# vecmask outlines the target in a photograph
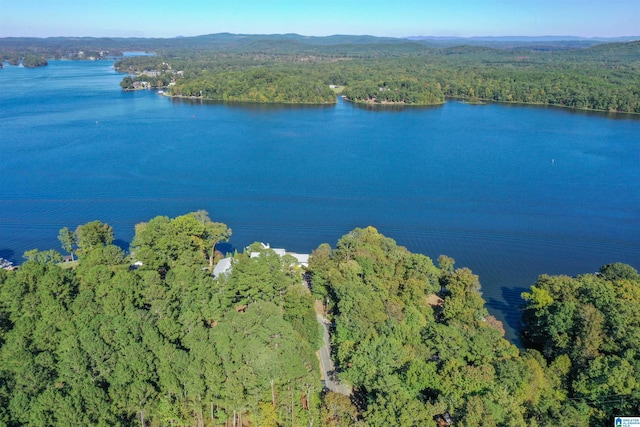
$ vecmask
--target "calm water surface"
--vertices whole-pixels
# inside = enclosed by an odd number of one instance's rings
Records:
[[[228,223],[234,230],[230,247],[240,248],[258,239],[297,252],[309,252],[323,242],[333,244],[352,228],[371,225],[408,248],[435,258],[443,252],[479,274],[490,311],[509,325],[508,337],[514,339],[519,319],[519,294],[542,273],[573,275],[597,270],[603,264],[620,260],[640,268],[640,119],[580,113],[557,109],[496,105],[475,106],[452,102],[437,108],[407,108],[400,111],[362,109],[340,101],[336,107],[286,107],[208,104],[172,100],[150,91],[122,93],[118,84],[122,76],[114,71],[111,62],[51,61],[48,67],[37,69],[8,67],[0,71],[0,256],[20,263],[24,250],[58,248],[57,230],[98,219],[111,224],[123,246],[133,237],[133,225],[159,215],[174,216],[204,208],[214,220]]]

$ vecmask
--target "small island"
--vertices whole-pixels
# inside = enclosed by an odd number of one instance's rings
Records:
[[[0,55],[0,69],[4,67],[3,61],[12,66],[19,66],[21,65],[25,68],[34,68],[43,67],[48,65],[48,60],[43,56],[29,55],[22,57],[17,55],[7,56],[5,55],[4,57]]]
[[[48,62],[46,58],[41,56],[35,56],[31,55],[26,57],[22,60],[22,65],[26,68],[32,68],[43,67],[48,65]]]

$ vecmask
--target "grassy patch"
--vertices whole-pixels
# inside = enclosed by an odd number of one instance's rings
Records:
[[[65,262],[59,263],[58,264],[61,268],[66,269],[72,268],[74,269],[76,268],[78,264],[78,260],[74,260],[76,261]]]

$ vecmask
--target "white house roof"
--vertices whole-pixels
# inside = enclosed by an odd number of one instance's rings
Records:
[[[269,248],[268,246],[264,249],[270,249],[275,252],[278,256],[282,257],[286,254],[286,250],[285,249],[275,248]],[[249,257],[252,258],[259,257],[261,254],[261,252],[250,252]]]
[[[301,254],[289,252],[288,255],[294,256],[300,265],[308,266],[309,258],[310,254]]]
[[[304,266],[308,266],[309,258],[310,254],[300,254],[291,252],[287,252],[284,248],[271,248],[269,244],[260,243],[264,249],[270,249],[276,253],[280,258],[286,255],[290,255],[294,257],[297,261],[299,265]],[[260,256],[261,252],[254,251],[249,253],[249,258],[255,258]]]
[[[224,258],[219,261],[218,262],[214,268],[213,273],[213,277],[216,278],[220,276],[222,274],[226,273],[231,270],[232,264],[232,259],[233,258],[229,257],[228,258]]]

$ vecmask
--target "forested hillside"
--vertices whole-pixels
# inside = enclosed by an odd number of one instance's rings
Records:
[[[525,335],[530,345],[521,351],[503,338],[499,326],[486,310],[478,277],[466,268],[454,268],[454,260],[441,255],[437,268],[426,256],[410,253],[370,227],[354,230],[340,239],[334,249],[322,244],[313,254],[311,268],[315,293],[329,299],[329,310],[335,320],[334,353],[339,369],[356,391],[354,399],[364,425],[377,426],[400,425],[436,425],[433,421],[447,414],[455,426],[601,426],[612,422],[614,415],[637,413],[640,396],[640,278],[634,269],[624,264],[606,265],[599,272],[574,278],[542,276],[530,292],[523,295],[527,302]]]
[[[46,59],[107,59],[122,55],[123,51],[153,51],[155,56],[127,57],[116,64],[117,69],[130,75],[123,78],[122,87],[126,89],[160,87],[173,96],[232,102],[310,104],[336,103],[330,85],[352,102],[374,104],[429,105],[442,104],[447,96],[478,103],[485,101],[551,105],[580,109],[627,113],[640,113],[640,41],[593,44],[597,41],[482,40],[472,39],[437,40],[431,39],[415,40],[361,36],[306,37],[293,34],[271,35],[211,34],[203,36],[168,39],[116,38],[101,39],[91,38],[0,38],[0,59],[16,65],[21,61],[32,66],[46,66]]]
[[[127,58],[116,65],[118,70],[138,75],[124,87],[130,88],[134,80],[150,81],[153,87],[155,71],[170,68],[171,77],[162,79],[170,95],[225,101],[273,103],[304,103],[319,104],[336,102],[327,87],[341,88],[344,97],[353,102],[375,104],[428,105],[442,104],[447,96],[478,103],[486,101],[550,105],[613,112],[640,113],[640,42],[614,43],[574,49],[558,48],[541,49],[536,45],[505,49],[482,46],[451,46],[436,48],[423,43],[401,40],[368,38],[354,43],[354,39],[309,40],[297,38],[249,36],[248,40],[230,39],[225,43],[213,38],[208,48],[204,40],[194,48],[161,48],[158,57]]]
[[[112,228],[96,221],[77,228],[77,268],[65,268],[58,264],[60,253],[30,251],[28,260],[15,272],[0,271],[0,425],[59,426],[149,426],[272,425],[294,418],[299,426],[319,417],[320,374],[315,352],[319,346],[319,333],[310,292],[301,286],[300,274],[291,262],[267,250],[258,258],[239,255],[232,276],[214,281],[208,268],[211,245],[228,234],[226,227],[211,221],[201,212],[173,218],[159,217],[138,226],[133,245],[133,259],[113,244]],[[132,260],[143,260],[143,265],[132,269]]]
[[[478,277],[467,268],[455,268],[455,260],[441,255],[436,266],[428,256],[413,254],[371,227],[350,231],[332,247],[323,243],[312,254],[309,268],[311,290],[305,285],[296,259],[256,244],[232,256],[231,271],[213,278],[212,267],[221,256],[215,245],[230,238],[231,230],[224,224],[211,221],[206,212],[200,211],[173,218],[157,217],[137,226],[129,254],[113,244],[113,229],[99,220],[60,232],[61,247],[79,258],[62,264],[62,255],[55,250],[26,252],[27,261],[15,271],[0,270],[0,425],[13,426],[362,426],[522,426],[600,426],[612,421],[612,416],[636,414],[640,398],[640,275],[627,264],[606,264],[599,273],[572,278],[544,276],[524,296],[527,349],[518,349],[503,338],[500,325],[486,310]],[[331,323],[332,356],[340,379],[354,391],[350,397],[323,389],[317,355],[322,339],[313,305],[324,306]]]

